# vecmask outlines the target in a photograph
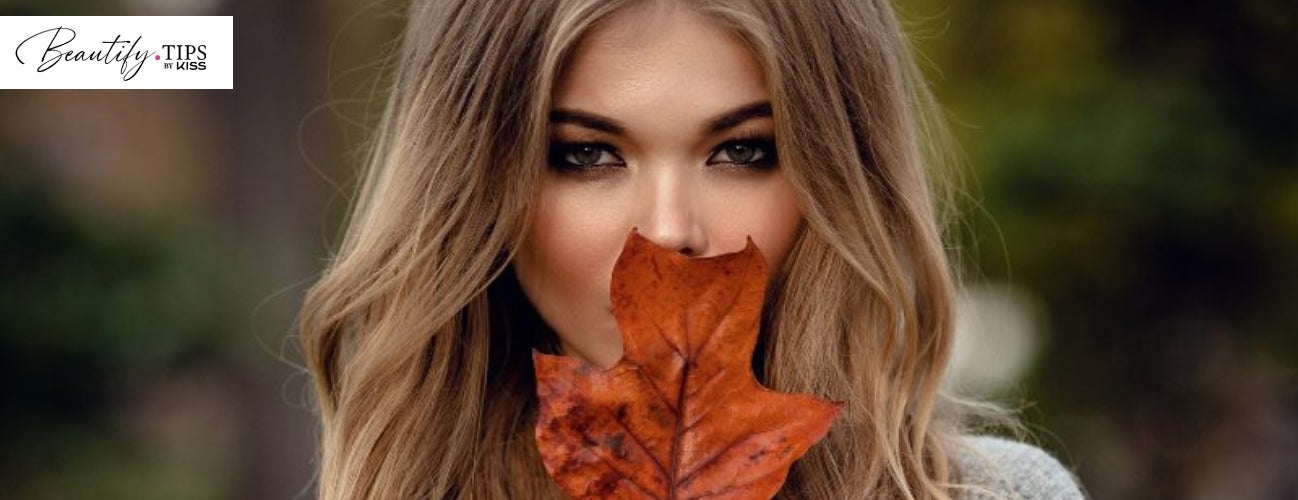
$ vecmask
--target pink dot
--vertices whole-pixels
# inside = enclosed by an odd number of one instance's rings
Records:
[[[160,60],[160,55],[155,55],[155,60]]]

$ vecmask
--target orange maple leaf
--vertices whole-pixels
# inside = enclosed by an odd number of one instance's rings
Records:
[[[705,258],[691,258],[658,246],[632,230],[616,263],[611,284],[612,308],[623,339],[623,357],[606,371],[573,357],[548,355],[532,350],[540,405],[535,437],[547,471],[567,493],[578,499],[609,498],[644,499],[770,499],[783,485],[790,466],[827,433],[843,404],[800,394],[779,393],[761,386],[752,373],[752,362],[768,275],[764,258],[749,236],[742,251]]]

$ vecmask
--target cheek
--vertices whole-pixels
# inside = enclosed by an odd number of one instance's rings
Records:
[[[570,186],[557,186],[543,184],[532,228],[529,233],[528,262],[531,274],[541,295],[534,301],[545,303],[542,307],[547,307],[582,316],[591,312],[583,309],[608,304],[608,278],[625,236],[617,230],[619,219],[614,211],[599,205],[600,197],[594,197]]]
[[[764,232],[763,237],[767,239],[767,243],[772,255],[766,257],[772,271],[780,269],[786,259],[799,233],[803,219],[796,195],[792,187],[782,175],[779,181],[772,190],[767,209],[769,216],[767,224],[763,228]]]
[[[735,243],[728,245],[730,251],[742,249],[745,235],[751,234],[754,242],[760,249],[771,272],[776,272],[787,258],[799,232],[803,218],[795,191],[781,172],[770,178],[732,190],[731,194],[717,199],[727,199],[734,204],[721,212],[730,214],[733,219],[722,223],[733,232],[725,238]]]

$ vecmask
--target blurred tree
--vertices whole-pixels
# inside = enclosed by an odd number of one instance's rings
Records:
[[[1077,463],[1096,498],[1208,498],[1227,490],[1232,498],[1292,498],[1298,494],[1298,397],[1293,390],[1298,362],[1298,263],[1298,73],[1298,26],[1292,2],[1083,2],[1075,0],[985,0],[957,3],[911,0],[902,7],[915,20],[916,43],[929,58],[939,97],[950,109],[976,181],[967,200],[968,224],[980,253],[970,274],[1026,287],[1048,304],[1050,345],[1027,389],[1041,412],[1030,417],[1062,438],[1043,442]]]
[[[0,147],[0,227],[0,338],[0,378],[8,382],[0,395],[0,439],[7,451],[0,455],[0,482],[9,498],[220,498],[225,484],[210,473],[223,467],[221,448],[168,450],[149,446],[156,433],[131,430],[137,413],[124,402],[151,397],[152,379],[186,376],[211,366],[227,354],[217,333],[229,314],[228,289],[209,242],[201,233],[154,229],[147,233],[76,216],[52,201],[30,168]],[[220,437],[219,428],[195,429],[180,438],[183,444],[211,444],[207,437]]]

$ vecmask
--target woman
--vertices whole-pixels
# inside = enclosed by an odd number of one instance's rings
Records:
[[[848,402],[830,433],[791,468],[780,498],[956,498],[968,492],[995,497],[1080,496],[1068,472],[1038,448],[995,439],[962,437],[961,402],[941,395],[939,383],[952,341],[953,275],[943,250],[939,218],[925,167],[938,164],[923,148],[940,145],[926,116],[931,104],[891,9],[884,0],[774,1],[459,0],[418,2],[412,7],[385,116],[340,251],[304,301],[300,335],[317,384],[322,426],[321,498],[562,498],[539,458],[534,437],[536,398],[531,349],[581,358],[604,368],[616,363],[623,347],[608,304],[612,267],[632,226],[660,246],[700,258],[740,250],[750,234],[773,271],[754,364],[758,380],[770,388]]]

